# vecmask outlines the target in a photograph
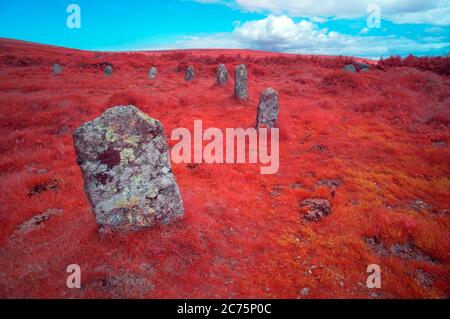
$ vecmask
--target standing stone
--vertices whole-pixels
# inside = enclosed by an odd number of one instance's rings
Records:
[[[271,128],[275,128],[278,117],[279,111],[279,100],[277,91],[272,88],[267,88],[261,93],[260,100],[257,112],[257,128],[264,127]]]
[[[52,67],[52,71],[53,75],[57,75],[62,73],[62,68],[59,64],[55,63]]]
[[[76,129],[73,135],[77,159],[83,174],[85,190],[93,209],[100,231],[133,231],[143,229],[151,226],[157,222],[168,223],[184,214],[182,199],[174,176],[172,171],[168,154],[168,147],[162,124],[157,120],[149,117],[134,106],[130,105],[113,107],[105,111],[99,118],[87,123]]]
[[[112,76],[113,72],[113,68],[112,65],[109,64],[105,66],[104,72],[105,76]]]
[[[352,64],[350,64],[346,65],[343,69],[343,71],[352,73],[356,73],[357,71],[356,67]]]
[[[148,73],[148,78],[151,79],[155,79],[157,75],[157,71],[156,67],[151,67]]]
[[[248,98],[248,93],[247,72],[246,65],[242,64],[238,66],[237,65],[235,72],[235,95],[238,100],[244,100]]]
[[[217,85],[222,86],[227,84],[229,79],[228,75],[228,71],[226,66],[224,65],[226,64],[219,64],[216,73],[216,81]]]
[[[195,74],[194,67],[192,66],[188,66],[186,69],[185,79],[186,81],[190,81],[195,79]]]

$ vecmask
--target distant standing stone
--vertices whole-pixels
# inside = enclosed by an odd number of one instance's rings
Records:
[[[62,68],[59,64],[55,63],[52,67],[52,69],[53,75],[57,75],[62,73]]]
[[[168,147],[162,124],[157,120],[149,117],[134,106],[115,106],[107,110],[98,118],[79,127],[73,134],[77,160],[83,174],[85,189],[97,220],[101,232],[106,230],[117,231],[133,231],[143,229],[151,226],[157,222],[168,223],[184,214],[182,199],[174,176],[172,171],[168,154]]]
[[[356,73],[357,71],[356,67],[352,64],[350,64],[346,65],[343,69],[343,71],[347,72]]]
[[[108,64],[110,65],[106,65],[104,70],[104,74],[107,76],[112,76],[113,72],[113,68],[112,65]]]
[[[186,69],[185,80],[187,81],[191,81],[195,79],[195,74],[194,67],[192,66],[188,66]]]
[[[261,93],[260,100],[257,112],[257,128],[264,127],[271,128],[275,127],[278,118],[279,110],[279,100],[277,91],[272,88],[267,88]]]
[[[219,64],[217,68],[216,75],[216,83],[220,86],[226,85],[227,84],[229,79],[228,75],[228,71],[226,66],[224,65],[226,64]]]
[[[157,71],[156,67],[151,67],[148,73],[148,78],[151,79],[155,79],[157,75]]]
[[[246,67],[244,64],[240,64],[242,65],[237,66],[235,72],[235,95],[238,100],[244,100],[248,98],[248,88],[247,71]]]

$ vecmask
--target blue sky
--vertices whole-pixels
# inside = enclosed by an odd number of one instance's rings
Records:
[[[438,55],[450,52],[450,0],[340,0],[167,0],[163,1],[143,0],[122,1],[118,0],[43,0],[39,1],[19,0],[0,0],[0,37],[11,38],[81,49],[109,51],[191,48],[247,48],[272,51],[312,54],[354,55],[374,58],[397,54],[405,56],[410,53],[417,55]],[[68,28],[66,22],[69,15],[66,11],[69,4],[77,4],[80,9],[81,28]],[[380,26],[372,23],[377,16],[377,9],[379,9]]]

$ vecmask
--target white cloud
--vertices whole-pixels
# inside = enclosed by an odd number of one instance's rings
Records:
[[[277,16],[271,15],[264,19],[249,21],[235,26],[234,32],[228,33],[220,33],[210,35],[180,38],[176,44],[176,48],[243,48],[294,53],[330,55],[349,55],[376,58],[400,53],[407,54],[411,52],[417,53],[448,48],[450,43],[441,38],[428,38],[418,41],[402,37],[388,36],[372,36],[346,35],[323,28],[321,29],[311,21],[303,20],[297,23],[287,16]]]
[[[364,28],[362,28],[359,33],[361,34],[365,34],[369,33],[370,29],[366,27]]]
[[[257,12],[268,12],[278,14],[286,14],[290,16],[301,17],[348,18],[366,17],[368,15],[367,11],[367,7],[372,4],[376,4],[380,6],[381,10],[382,19],[387,19],[396,23],[423,23],[437,25],[450,25],[450,0],[344,0],[248,0],[205,0],[193,0],[202,3],[220,3],[237,7],[246,11]]]

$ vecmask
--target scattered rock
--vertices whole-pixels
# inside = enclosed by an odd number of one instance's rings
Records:
[[[436,261],[412,243],[408,242],[404,243],[397,243],[390,246],[389,251],[385,245],[381,240],[381,239],[375,236],[376,237],[372,237],[364,238],[364,241],[374,249],[376,254],[380,256],[387,256],[389,255],[412,261],[427,262],[436,263]]]
[[[370,69],[370,65],[366,63],[357,62],[353,64],[358,68],[359,72],[368,72]]]
[[[296,182],[293,183],[289,186],[293,189],[300,189],[304,187],[303,184]]]
[[[271,192],[271,196],[275,196],[274,197],[278,196],[282,194],[284,189],[282,185],[277,185],[273,187]]]
[[[53,75],[57,75],[62,73],[62,68],[59,64],[55,63],[52,67],[52,71]]]
[[[307,212],[307,213],[303,218],[310,221],[318,221],[320,220],[331,213],[331,208],[330,204],[328,200],[320,199],[307,199],[302,202],[301,206],[302,208],[306,208]]]
[[[441,140],[437,141],[436,141],[432,143],[432,146],[437,147],[446,147],[449,145],[444,141],[439,141]]]
[[[326,151],[327,149],[327,147],[321,144],[316,144],[310,149],[313,151],[318,151],[322,153]]]
[[[56,191],[58,190],[60,185],[60,181],[57,179],[52,179],[50,180],[41,182],[35,185],[29,190],[28,195],[31,196],[35,196],[42,193],[50,190],[51,191]]]
[[[104,68],[104,75],[107,76],[112,76],[113,72],[113,68],[112,64],[106,64]]]
[[[344,66],[343,71],[352,73],[356,73],[357,71],[356,67],[352,64],[347,64],[349,65]]]
[[[235,72],[235,95],[238,100],[246,100],[248,97],[248,81],[247,70],[246,65],[242,64],[238,66],[237,65]]]
[[[342,181],[339,179],[324,179],[316,182],[315,186],[318,187],[325,187],[332,188],[334,189],[339,187],[342,185]]]
[[[277,125],[276,124],[278,118],[279,110],[279,102],[278,95],[277,91],[272,88],[267,88],[261,93],[260,100],[257,112],[257,123],[256,127],[258,128],[262,127],[273,128]]]
[[[421,269],[418,269],[416,272],[416,282],[422,286],[427,287],[429,288],[433,286],[434,282],[433,278],[432,276]]]
[[[226,68],[225,64],[219,64],[217,68],[216,75],[216,81],[217,85],[222,86],[228,84],[228,81],[229,79],[227,67]]]
[[[154,66],[150,68],[148,74],[148,78],[151,79],[155,79],[157,75],[157,71],[156,66],[155,68]]]
[[[309,295],[310,291],[310,288],[306,287],[304,289],[303,287],[300,291],[300,294],[304,296],[305,296]]]
[[[187,81],[191,81],[195,79],[195,74],[194,67],[192,66],[188,66],[186,69],[185,80]]]
[[[150,227],[157,221],[168,223],[184,214],[181,196],[170,165],[167,142],[162,125],[159,121],[149,117],[134,106],[130,105],[113,107],[105,111],[102,116],[81,126],[73,134],[77,158],[77,162],[80,166],[83,173],[85,188],[101,231],[116,230],[132,231]]]
[[[393,256],[395,256],[399,257],[403,259],[415,261],[431,262],[435,261],[428,255],[413,244],[409,242],[405,243],[400,243],[394,244],[390,247],[390,251]]]
[[[409,207],[419,212],[422,211],[430,211],[433,209],[432,205],[429,204],[419,199],[416,199],[409,204]]]
[[[37,215],[34,216],[29,220],[20,225],[17,231],[18,233],[22,234],[26,234],[41,227],[44,222],[48,220],[53,216],[60,216],[63,210],[61,209],[49,209],[44,212],[44,213]]]

